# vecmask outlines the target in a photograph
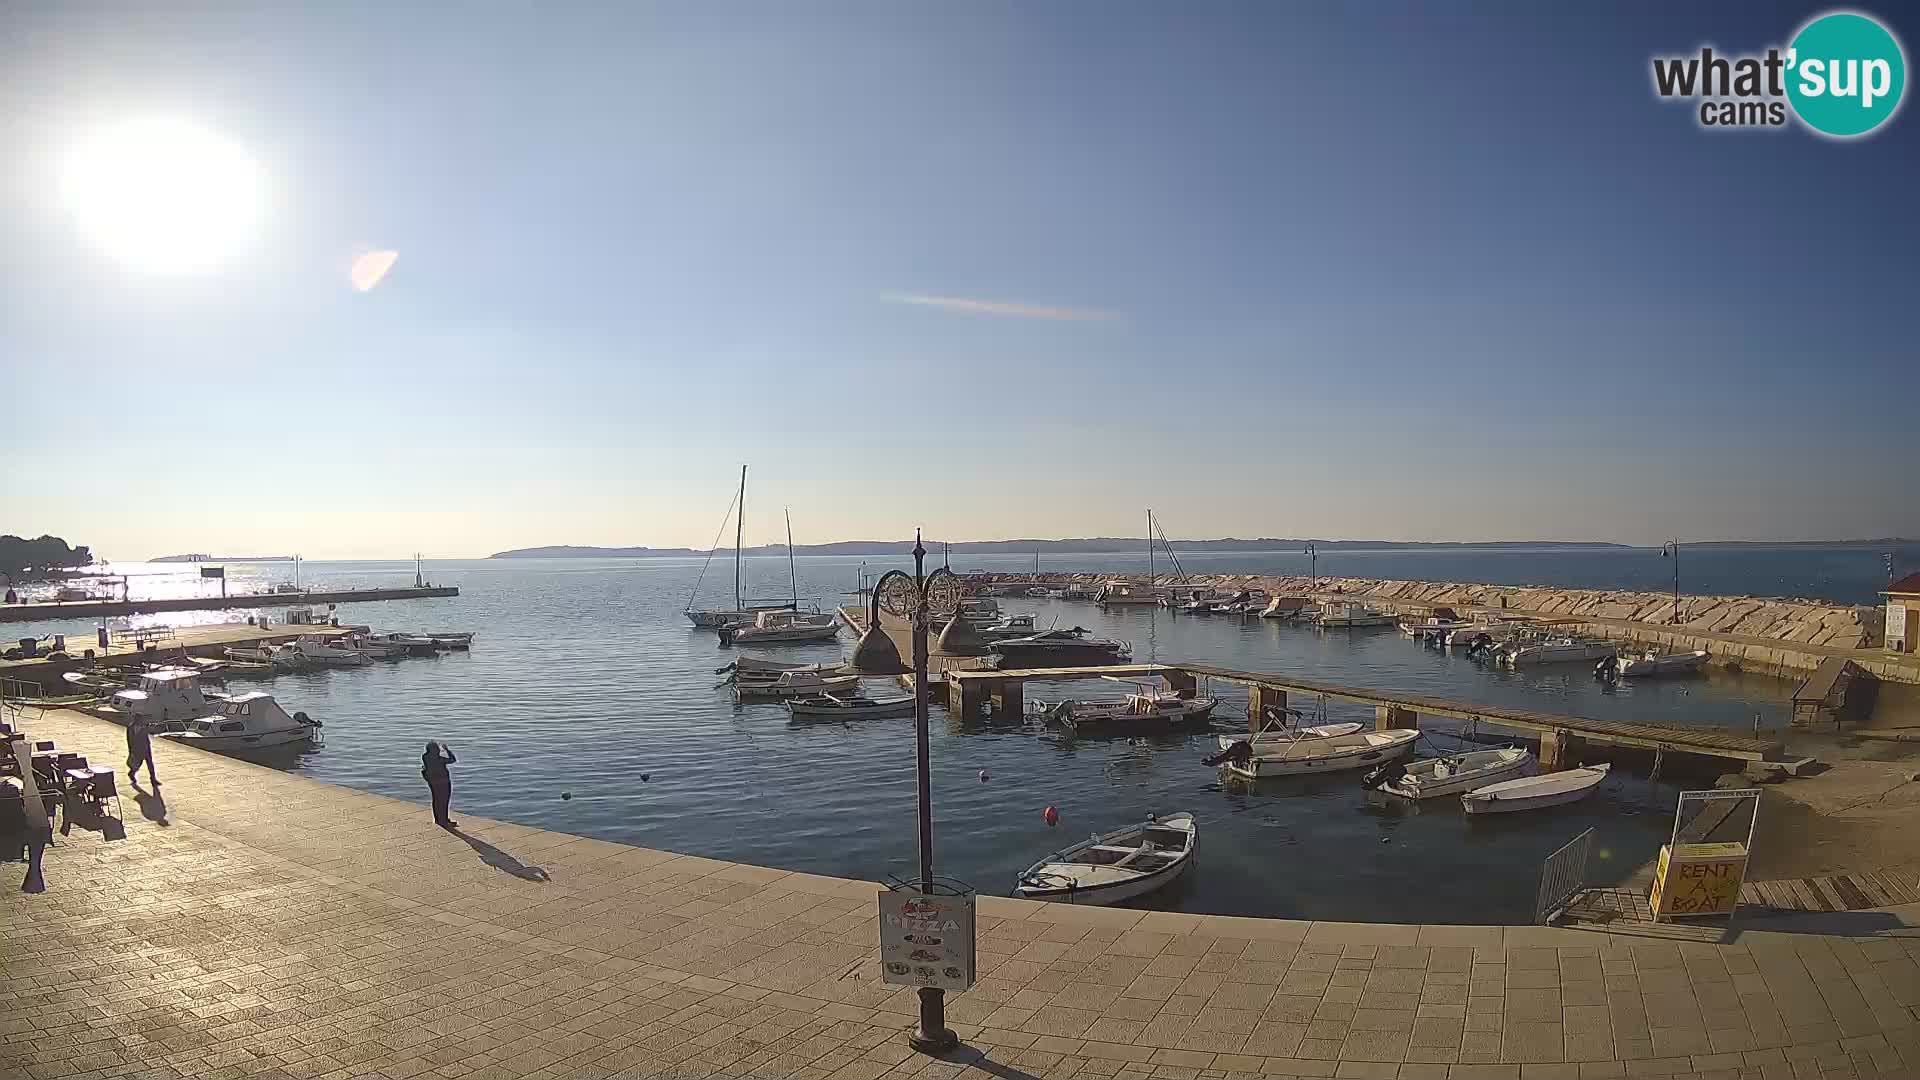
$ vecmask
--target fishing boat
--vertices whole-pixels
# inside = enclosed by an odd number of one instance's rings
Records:
[[[1191,812],[1183,812],[1150,817],[1141,823],[1093,837],[1033,864],[1019,876],[1014,893],[1024,899],[1091,905],[1111,904],[1148,894],[1173,882],[1190,866],[1197,849],[1197,829]]]
[[[833,615],[803,613],[784,609],[760,612],[749,625],[732,624],[721,627],[719,632],[723,641],[739,644],[778,644],[829,640],[837,637],[839,626]]]
[[[1600,659],[1599,664],[1611,667],[1614,675],[1625,677],[1645,677],[1692,673],[1701,670],[1709,659],[1709,652],[1703,650],[1664,655],[1648,650],[1638,655],[1622,656]]]
[[[1468,814],[1483,814],[1531,810],[1571,803],[1587,797],[1605,780],[1610,770],[1610,762],[1594,766],[1578,768],[1501,782],[1469,791],[1462,795],[1463,807]]]
[[[1112,730],[1139,731],[1164,730],[1182,726],[1206,723],[1217,703],[1214,697],[1181,698],[1170,690],[1145,690],[1116,701],[1063,701],[1051,706],[1041,706],[1041,711],[1048,721],[1063,727],[1073,734],[1095,734]]]
[[[372,662],[367,655],[354,649],[334,643],[319,635],[303,635],[289,646],[311,667],[346,667],[363,666]]]
[[[125,725],[135,718],[143,719],[156,728],[174,723],[213,715],[218,696],[203,693],[200,673],[191,669],[162,667],[146,671],[136,676],[128,688],[116,691],[107,701],[91,706],[81,706],[82,711]]]
[[[230,752],[320,741],[320,723],[300,711],[289,715],[270,694],[250,692],[223,699],[217,703],[214,715],[192,719],[160,733],[161,737],[175,739],[183,744],[223,752]]]
[[[1392,626],[1395,621],[1395,616],[1376,611],[1362,603],[1351,601],[1335,601],[1323,606],[1316,620],[1318,626],[1324,629],[1347,629]]]
[[[1421,800],[1466,792],[1516,775],[1526,769],[1534,760],[1531,753],[1521,747],[1507,747],[1454,754],[1386,766],[1387,772],[1377,777],[1369,773],[1368,785],[1386,793],[1413,800]]]
[[[826,719],[845,720],[891,718],[912,715],[914,711],[914,700],[909,698],[878,700],[855,694],[829,694],[787,701],[789,714],[796,719]]]
[[[429,635],[394,632],[375,634],[370,632],[364,637],[391,649],[397,649],[403,655],[431,655],[441,650],[442,645]]]
[[[1325,773],[1364,768],[1399,759],[1411,753],[1419,732],[1413,729],[1397,729],[1388,731],[1363,731],[1325,738],[1299,740],[1264,748],[1236,742],[1234,746],[1207,760],[1208,764],[1225,764],[1231,774],[1246,779]]]
[[[1237,743],[1251,743],[1257,753],[1267,748],[1286,745],[1304,739],[1333,738],[1352,734],[1361,731],[1365,725],[1357,722],[1347,722],[1300,727],[1272,728],[1253,734],[1223,734],[1218,736],[1218,744],[1222,750],[1229,750]]]
[[[1001,639],[992,643],[992,650],[1000,655],[999,667],[1009,669],[1068,666],[1088,666],[1129,663],[1131,656],[1131,645],[1122,641],[1092,638],[1083,627],[1068,629],[1054,629],[1022,637]]]
[[[1493,650],[1499,662],[1510,667],[1531,666],[1592,661],[1616,655],[1617,647],[1609,642],[1579,639],[1571,637],[1557,637],[1536,641],[1512,641]]]
[[[735,682],[736,696],[743,698],[802,698],[833,694],[857,693],[860,685],[860,676],[851,674],[828,675],[815,672],[784,672],[772,681],[759,681]]]

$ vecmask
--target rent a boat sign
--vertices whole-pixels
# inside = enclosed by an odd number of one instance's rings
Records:
[[[932,895],[919,892],[916,885],[882,890],[879,895],[881,960],[885,983],[959,991],[970,989],[975,979],[975,896],[970,890],[957,895]]]

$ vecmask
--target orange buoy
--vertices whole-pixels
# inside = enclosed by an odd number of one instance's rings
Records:
[[[1057,826],[1060,815],[1056,808],[1052,805],[1048,805],[1043,812],[1043,818],[1050,827]]]

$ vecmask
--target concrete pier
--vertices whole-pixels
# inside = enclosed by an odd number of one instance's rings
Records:
[[[140,642],[115,637],[103,653],[93,637],[68,639],[68,659],[0,660],[0,677],[6,680],[12,693],[15,682],[39,685],[42,695],[56,696],[64,692],[61,675],[67,671],[88,669],[95,666],[128,667],[150,662],[175,661],[187,656],[223,659],[227,648],[256,648],[290,642],[304,635],[341,633],[343,629],[329,625],[282,624],[267,628],[240,623],[173,628],[164,635]],[[89,650],[96,654],[90,659],[83,654]]]
[[[46,602],[0,605],[0,623],[42,622],[196,610],[249,609],[268,607],[332,604],[447,597],[458,597],[459,588],[451,586],[350,589],[324,591],[312,590],[299,593],[260,593],[215,597],[158,598],[129,601],[93,601]]]
[[[1641,1076],[1835,1080],[1920,1074],[1920,907],[1832,915],[1629,929],[1377,924],[1230,917],[979,898],[976,987],[949,997],[948,1018],[964,1045],[938,1061],[915,1054],[902,1041],[918,1007],[913,991],[880,983],[875,944],[877,884],[674,854],[461,814],[456,774],[454,832],[433,827],[425,805],[340,788],[157,740],[160,793],[126,794],[124,840],[76,827],[45,852],[46,893],[19,892],[20,863],[0,863],[0,1074],[47,1080],[117,1077],[804,1077],[810,1080],[1349,1077],[1457,1080]],[[72,713],[28,714],[28,732],[107,762],[125,757],[121,728]]]

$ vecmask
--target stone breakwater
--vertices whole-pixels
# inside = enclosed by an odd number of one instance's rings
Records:
[[[1679,620],[1674,620],[1674,597],[1668,593],[1361,578],[1247,575],[1191,575],[1185,580],[1223,590],[1260,589],[1272,595],[1350,595],[1398,612],[1423,614],[1436,607],[1495,610],[1562,619],[1602,619],[1654,624],[1668,631],[1725,634],[1844,649],[1864,648],[1878,641],[1880,611],[1874,608],[1857,608],[1813,600],[1681,595]],[[1081,574],[1045,574],[1037,575],[996,575],[996,582],[1097,585],[1117,575]],[[1145,581],[1141,574],[1126,579]]]
[[[1842,654],[1882,680],[1920,685],[1920,662],[1880,650],[1881,610],[1805,599],[1684,595],[1679,598],[1679,620],[1671,593],[1358,578],[1252,575],[1189,575],[1185,581],[1227,591],[1258,589],[1273,595],[1349,596],[1391,613],[1421,616],[1444,606],[1465,614],[1501,612],[1556,621],[1570,632],[1671,651],[1707,650],[1714,663],[1797,678],[1813,670],[1829,657]],[[1098,587],[1102,582],[1119,579],[1145,581],[1144,575],[1042,573],[993,575],[994,584]]]

